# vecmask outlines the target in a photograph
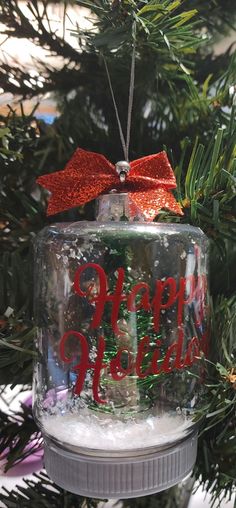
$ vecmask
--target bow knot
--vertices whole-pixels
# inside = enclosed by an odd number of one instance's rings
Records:
[[[116,163],[115,167],[116,171],[118,174],[120,178],[121,183],[124,183],[127,176],[130,170],[130,164],[126,161],[120,161]]]
[[[167,209],[177,214],[183,215],[182,209],[169,190],[176,188],[176,180],[165,151],[159,153],[143,157],[128,163],[120,160],[115,166],[102,155],[97,153],[86,151],[79,148],[75,152],[63,171],[56,172],[38,177],[37,182],[52,193],[48,204],[47,215],[53,215],[76,206],[81,206],[102,194],[110,192],[114,187],[117,191],[128,192],[131,199],[149,221],[153,220],[161,209]]]

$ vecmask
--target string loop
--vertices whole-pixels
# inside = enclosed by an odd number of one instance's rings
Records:
[[[133,21],[133,46],[131,63],[130,78],[129,92],[128,107],[127,120],[126,141],[123,131],[121,123],[117,104],[113,88],[109,71],[105,57],[102,54],[103,58],[105,67],[112,99],[116,116],[122,148],[123,150],[125,161],[129,163],[129,153],[130,139],[131,129],[132,113],[134,93],[135,73],[136,44],[136,21]]]

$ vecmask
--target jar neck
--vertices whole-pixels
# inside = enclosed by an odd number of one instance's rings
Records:
[[[128,193],[123,193],[111,192],[111,193],[99,196],[96,201],[96,220],[100,222],[115,221],[117,222],[122,221],[128,222],[137,221],[145,222],[145,218],[144,216],[133,202],[131,201]]]

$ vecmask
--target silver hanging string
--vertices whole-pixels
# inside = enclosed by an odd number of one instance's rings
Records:
[[[126,145],[124,136],[123,132],[119,115],[118,109],[115,98],[113,89],[109,72],[105,57],[103,55],[104,62],[108,80],[109,85],[112,98],[116,116],[118,126],[119,130],[120,138],[123,150],[124,156],[126,159]]]
[[[126,148],[125,159],[128,163],[129,157],[129,147],[130,143],[131,125],[132,116],[133,102],[134,92],[135,72],[135,68],[136,46],[136,22],[134,22],[133,27],[133,36],[134,38],[132,56],[131,66],[130,81],[129,93],[128,108],[127,125],[126,144]]]
[[[136,43],[136,21],[133,24],[133,36],[134,38],[132,55],[130,77],[129,95],[128,104],[127,124],[126,141],[124,135],[119,115],[117,104],[115,98],[114,92],[109,71],[105,57],[102,54],[103,58],[105,67],[112,99],[116,116],[122,146],[125,160],[127,163],[129,160],[129,151],[130,139],[131,127],[132,113],[134,92],[135,72]]]

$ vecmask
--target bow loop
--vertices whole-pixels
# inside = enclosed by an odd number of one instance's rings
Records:
[[[166,153],[163,151],[156,154],[154,154],[140,158],[131,162],[131,166],[132,176],[141,176],[147,178],[154,178],[162,186],[168,189],[172,188],[176,188],[176,179]]]

